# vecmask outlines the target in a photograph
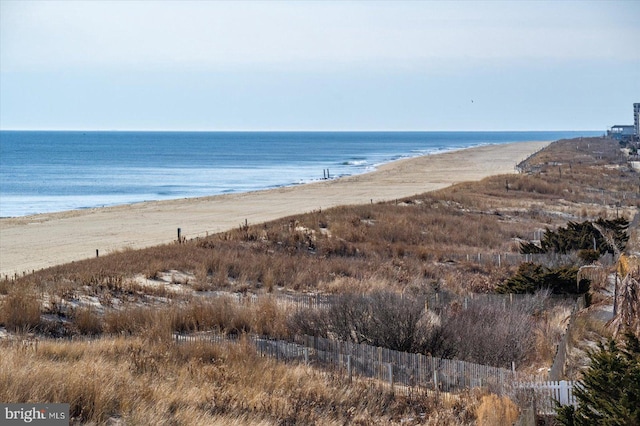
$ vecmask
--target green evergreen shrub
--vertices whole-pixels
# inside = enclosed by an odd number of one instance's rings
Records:
[[[614,249],[609,242],[594,225],[594,223],[610,235],[618,250],[623,251],[629,238],[626,232],[630,223],[623,217],[610,220],[600,218],[594,222],[586,221],[581,223],[569,222],[566,228],[560,227],[556,231],[552,231],[547,228],[539,246],[529,242],[525,242],[521,244],[520,249],[521,253],[526,254],[551,253],[561,253],[565,254],[570,252],[582,250],[593,250],[600,256],[606,253],[615,253]]]
[[[499,293],[532,294],[539,290],[548,289],[554,294],[582,294],[588,292],[590,285],[589,279],[582,279],[578,284],[577,279],[578,268],[573,266],[566,266],[550,269],[538,264],[528,262],[520,265],[516,274],[499,285],[496,290]]]
[[[628,333],[625,337],[626,341],[624,347],[619,347],[614,340],[610,340],[607,345],[600,344],[598,350],[590,353],[589,357],[591,362],[582,379],[574,390],[574,394],[578,402],[577,407],[567,405],[558,407],[556,420],[561,424],[567,426],[616,425],[622,425],[635,426],[640,425],[640,343],[635,335]]]

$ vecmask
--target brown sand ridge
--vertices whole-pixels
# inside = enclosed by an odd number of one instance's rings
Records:
[[[359,204],[397,199],[438,189],[460,182],[478,180],[491,175],[515,173],[515,165],[550,142],[521,142],[511,144],[491,145],[397,161],[383,166],[374,172],[350,177],[270,190],[196,198],[138,203],[129,205],[0,219],[0,276],[11,275],[95,256],[96,250],[103,254],[125,248],[141,248],[170,242],[176,239],[177,228],[181,228],[183,237],[190,238],[232,229],[247,221],[252,225],[290,215],[342,205]]]

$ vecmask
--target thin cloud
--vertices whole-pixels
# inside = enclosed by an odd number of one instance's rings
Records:
[[[487,60],[552,59],[557,60],[625,58],[629,60],[640,60],[640,50],[633,48],[633,40],[640,39],[640,29],[628,18],[635,13],[640,17],[640,8],[634,3],[470,2],[346,3],[238,2],[99,2],[2,2],[0,65],[3,71],[12,71],[74,68],[197,69],[228,69],[258,66],[303,69],[333,69],[347,66],[386,67],[393,63],[399,66],[428,66],[437,60],[458,62]]]

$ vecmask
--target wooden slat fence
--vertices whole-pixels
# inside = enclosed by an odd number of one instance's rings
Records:
[[[453,253],[439,256],[441,261],[460,262],[468,262],[486,265],[507,266],[516,266],[526,262],[530,262],[540,264],[549,267],[575,263],[575,255],[555,253],[527,254],[513,253],[481,253],[469,254]],[[608,253],[600,257],[599,261],[602,265],[607,266],[613,265],[614,259],[612,254]]]
[[[315,364],[338,371],[349,376],[355,375],[375,379],[408,392],[419,388],[447,392],[457,391],[477,387],[485,387],[496,393],[502,394],[512,388],[516,375],[512,370],[462,361],[443,359],[420,354],[401,352],[379,347],[311,336],[298,336],[291,342],[256,336],[249,336],[250,340],[260,354],[284,361],[295,361]],[[207,341],[218,343],[225,341],[225,335],[175,335],[175,341],[180,342]]]
[[[518,389],[515,393],[519,397],[521,404],[525,398],[525,405],[529,406],[536,414],[543,415],[554,415],[556,412],[556,404],[569,405],[577,406],[577,401],[573,391],[578,385],[576,381],[551,381],[523,383],[518,384]]]
[[[276,296],[278,303],[279,303],[297,308],[325,309],[329,308],[333,304],[336,297],[335,295],[309,294],[279,294]]]
[[[562,404],[577,404],[573,392],[576,383],[570,381],[524,381],[512,370],[462,361],[437,358],[420,354],[401,352],[373,346],[311,336],[297,336],[294,342],[273,339],[252,335],[246,335],[248,340],[262,356],[268,356],[283,362],[296,362],[317,365],[341,374],[350,379],[354,376],[375,379],[374,385],[390,387],[394,392],[409,394],[432,391],[441,392],[455,392],[479,387],[483,387],[494,393],[508,395],[537,414],[555,414],[556,401]],[[233,344],[240,340],[238,335],[227,336],[220,334],[192,335],[176,335],[174,337],[177,343],[188,342],[210,342],[214,344]]]
[[[213,297],[226,297],[233,301],[243,304],[250,304],[257,303],[265,299],[271,299],[279,304],[297,309],[329,309],[340,297],[340,295],[304,294],[288,294],[284,293],[268,294],[248,294],[220,292]],[[502,304],[505,308],[516,303],[522,303],[532,299],[533,296],[528,294],[471,294],[464,296],[460,296],[447,293],[434,293],[422,297],[426,308],[431,309],[439,309],[444,308],[455,302],[459,304],[463,309],[466,309],[474,304]],[[551,300],[572,299],[576,296],[550,295]]]
[[[367,377],[371,377],[408,387],[420,387],[447,392],[475,387],[487,387],[501,393],[508,384],[512,382],[515,375],[511,370],[461,361],[437,358],[420,354],[401,352],[373,346],[310,336],[303,336],[295,340],[312,350],[311,358],[325,364],[334,365],[351,373]]]
[[[333,304],[337,296],[333,295],[313,294],[293,294],[281,293],[271,294],[233,293],[220,291],[215,293],[213,297],[226,297],[231,300],[241,304],[252,304],[257,303],[265,299],[271,299],[281,305],[288,306],[298,309],[308,308],[313,309],[327,309]]]

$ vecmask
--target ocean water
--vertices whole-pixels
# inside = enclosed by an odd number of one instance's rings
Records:
[[[367,172],[384,163],[403,158],[483,145],[527,141],[548,141],[581,136],[596,136],[599,132],[369,132],[160,132],[0,131],[0,217],[10,217],[156,200],[203,196],[257,190],[305,183],[325,178],[327,169],[331,178]]]

